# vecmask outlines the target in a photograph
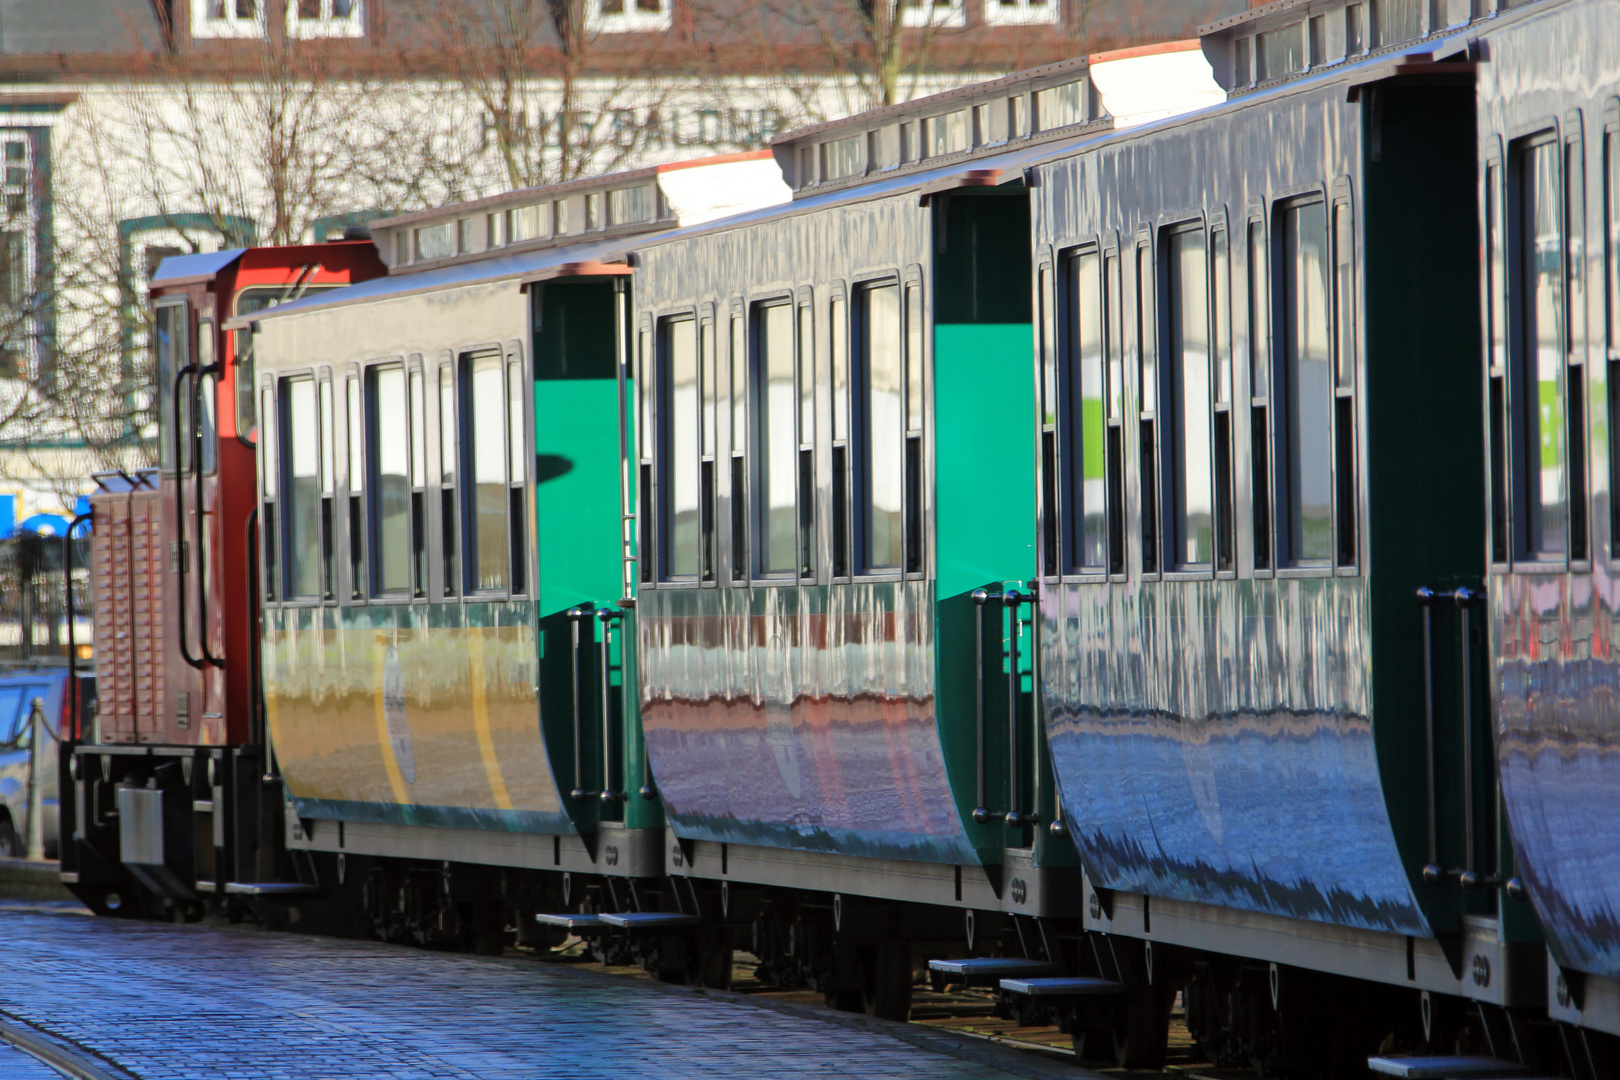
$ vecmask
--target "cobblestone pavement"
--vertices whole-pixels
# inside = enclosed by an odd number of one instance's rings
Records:
[[[140,1080],[353,1080],[560,1078],[586,1080],[837,1077],[997,1080],[1009,1077],[1084,1077],[1097,1075],[948,1033],[792,1008],[762,1007],[731,995],[704,994],[518,959],[489,959],[373,944],[242,930],[153,924],[14,910],[0,913],[0,1020],[21,1021],[115,1064]]]
[[[61,1074],[24,1052],[4,1043],[0,1043],[0,1080],[60,1080]]]

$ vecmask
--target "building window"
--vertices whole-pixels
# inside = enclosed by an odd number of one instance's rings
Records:
[[[304,39],[331,37],[360,37],[364,35],[362,0],[287,0],[287,32],[289,36]],[[248,0],[252,3],[258,3],[262,0]]]
[[[929,27],[962,27],[966,21],[964,0],[900,0],[901,25],[912,28]]]
[[[192,0],[192,37],[197,38],[263,38],[265,33],[264,0]]]
[[[1057,23],[1059,7],[1057,0],[985,0],[984,7],[985,21],[992,25],[1029,25]]]
[[[671,26],[673,0],[587,0],[587,28],[594,33],[654,32],[668,30]]]

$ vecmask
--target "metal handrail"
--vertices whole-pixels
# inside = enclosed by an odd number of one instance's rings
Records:
[[[622,618],[623,612],[613,608],[604,607],[596,610],[595,614],[600,626],[600,683],[602,714],[602,747],[603,759],[602,788],[599,797],[602,802],[607,803],[622,800],[626,793],[612,786],[614,740],[613,736],[615,711],[612,707],[611,664],[611,646],[612,624]]]
[[[199,646],[203,662],[216,668],[224,668],[224,661],[212,653],[208,643],[208,580],[203,568],[207,566],[204,506],[203,435],[199,422],[203,377],[217,376],[222,369],[221,362],[217,359],[205,367],[198,369],[192,381],[192,421],[195,444],[192,464],[194,481],[195,533],[198,564]],[[217,416],[217,399],[215,409]]]
[[[575,607],[566,612],[570,625],[573,698],[572,702],[573,736],[573,772],[574,786],[569,796],[576,800],[582,800],[596,794],[584,787],[582,691],[581,659],[582,655],[580,623],[590,615],[584,607]]]
[[[195,375],[198,369],[196,363],[188,363],[176,374],[173,387],[172,412],[175,461],[175,485],[174,504],[176,515],[176,527],[179,538],[176,565],[179,589],[179,599],[177,610],[179,646],[182,658],[191,667],[199,670],[205,667],[205,662],[196,658],[191,654],[188,641],[186,584],[188,553],[186,549],[181,451],[181,383],[189,375]]]
[[[1420,874],[1427,883],[1436,884],[1454,876],[1466,891],[1501,883],[1499,874],[1481,875],[1477,868],[1475,805],[1473,706],[1473,672],[1471,638],[1471,605],[1484,595],[1477,590],[1461,587],[1451,590],[1436,590],[1421,586],[1415,593],[1422,607],[1428,828],[1428,860]],[[1446,868],[1439,863],[1436,752],[1432,627],[1432,606],[1440,600],[1451,600],[1456,604],[1460,617],[1462,691],[1461,695],[1464,823],[1464,860],[1461,868]]]

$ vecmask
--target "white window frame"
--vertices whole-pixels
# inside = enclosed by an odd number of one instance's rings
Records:
[[[248,19],[235,16],[236,0],[223,0],[223,9],[228,13],[222,18],[209,18],[208,11],[212,0],[191,0],[191,30],[193,39],[222,38],[262,38],[266,36],[265,10],[268,0],[254,0],[256,14]]]
[[[990,25],[1032,25],[1055,24],[1059,22],[1060,0],[1046,0],[1042,3],[1033,3],[1029,0],[983,0],[984,21]]]
[[[636,0],[623,0],[625,11],[618,13],[603,14],[601,0],[586,0],[586,23],[588,31],[594,34],[603,33],[659,32],[668,30],[672,27],[673,0],[658,0],[660,10],[656,13],[636,10]]]
[[[908,28],[956,28],[966,26],[966,0],[893,0],[898,3],[901,25]]]
[[[357,38],[365,36],[364,9],[364,0],[354,0],[350,13],[346,16],[333,15],[334,0],[319,0],[321,16],[304,20],[298,16],[299,0],[285,0],[288,36],[300,39],[341,38]]]

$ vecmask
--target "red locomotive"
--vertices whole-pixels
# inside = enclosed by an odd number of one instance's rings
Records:
[[[256,473],[252,330],[225,331],[227,320],[284,303],[316,290],[352,284],[386,273],[370,240],[348,240],[315,245],[238,249],[168,258],[150,286],[160,451],[158,469],[97,475],[92,552],[99,700],[96,737],[62,747],[76,796],[63,802],[63,834],[78,841],[62,845],[63,879],[93,910],[112,913],[135,895],[169,910],[198,902],[198,891],[259,887],[279,880],[280,791],[262,779],[274,773],[254,694],[257,604],[254,593]],[[184,877],[174,872],[173,852],[188,849],[196,863]],[[145,888],[129,888],[131,875]]]

